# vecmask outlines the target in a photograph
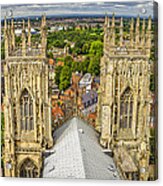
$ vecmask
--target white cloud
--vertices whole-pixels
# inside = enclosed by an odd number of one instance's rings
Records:
[[[119,8],[123,8],[127,6],[122,4],[121,4],[117,4],[113,7]]]
[[[144,4],[139,4],[135,6],[138,8],[143,8],[144,6]]]

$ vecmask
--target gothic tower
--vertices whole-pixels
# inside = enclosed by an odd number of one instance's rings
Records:
[[[51,128],[51,113],[50,100],[48,96],[48,66],[46,58],[46,18],[44,14],[42,17],[40,44],[39,41],[32,43],[31,34],[31,29],[30,20],[28,20],[28,27],[26,30],[26,24],[24,19],[22,23],[22,31],[20,44],[15,42],[14,19],[11,20],[11,23],[5,19],[4,27],[5,41],[5,63],[4,67],[5,89],[4,105],[5,125],[5,137],[4,160],[5,176],[28,177],[40,177],[42,166],[42,159],[43,153],[46,148],[51,147],[53,142]]]
[[[146,24],[146,19],[141,21],[139,17],[135,21],[132,17],[129,29],[125,28],[123,18],[115,21],[114,13],[111,22],[108,17],[105,18],[104,29],[104,54],[101,60],[100,69],[101,72],[100,77],[100,84],[97,115],[96,128],[101,134],[100,142],[109,152],[113,152],[116,164],[121,173],[123,178],[128,179],[133,179],[148,180],[149,151],[149,124],[150,94],[149,90],[150,76],[150,66],[149,62],[151,46],[151,18],[148,19],[148,24]]]

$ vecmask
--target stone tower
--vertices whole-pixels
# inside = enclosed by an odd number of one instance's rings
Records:
[[[4,27],[5,41],[5,63],[4,67],[5,89],[4,105],[5,127],[5,137],[4,160],[5,176],[28,177],[40,177],[42,166],[42,158],[44,150],[53,144],[51,128],[51,115],[50,100],[48,96],[48,66],[46,58],[46,18],[44,14],[42,17],[40,42],[31,43],[31,29],[30,20],[28,20],[28,28],[26,29],[25,21],[22,22],[22,28],[21,41],[19,44],[15,42],[14,20],[8,21],[5,19]]]
[[[128,29],[124,27],[123,18],[116,20],[114,14],[111,21],[106,15],[104,26],[104,54],[101,60],[100,68],[101,72],[100,79],[100,84],[97,115],[96,128],[101,134],[100,141],[101,145],[105,147],[109,152],[113,152],[116,164],[121,173],[123,178],[127,179],[131,179],[148,180],[149,151],[149,124],[150,94],[149,90],[150,76],[150,67],[149,62],[151,46],[151,18],[149,17],[148,22],[137,17],[136,22],[132,17],[130,24],[130,28]]]

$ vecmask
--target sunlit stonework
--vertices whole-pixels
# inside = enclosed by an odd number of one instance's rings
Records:
[[[98,113],[96,124],[96,129],[101,133],[100,142],[109,152],[113,152],[116,165],[120,172],[122,177],[126,179],[133,179],[148,180],[149,172],[149,164],[148,166],[150,152],[149,149],[149,119],[150,99],[149,95],[150,71],[150,66],[149,62],[151,46],[151,18],[148,19],[148,25],[144,19],[140,25],[140,18],[138,17],[135,24],[134,19],[131,19],[130,28],[127,34],[125,34],[122,17],[119,24],[117,24],[113,15],[111,22],[108,17],[105,18],[104,33],[104,54],[101,60],[101,67],[100,84],[98,104]],[[117,29],[119,34],[115,34]]]
[[[21,45],[17,46],[15,41],[14,26],[14,21],[9,22],[5,21],[4,31],[5,35],[5,63],[4,67],[5,89],[4,105],[5,123],[5,139],[4,160],[5,176],[32,177],[39,177],[42,169],[42,156],[45,149],[52,146],[53,142],[51,134],[51,115],[50,100],[48,96],[48,67],[46,59],[46,19],[44,15],[42,18],[41,33],[41,39],[40,44],[32,44],[31,39],[30,24],[30,20],[28,20],[28,32],[26,33],[25,23],[23,20],[22,30]]]

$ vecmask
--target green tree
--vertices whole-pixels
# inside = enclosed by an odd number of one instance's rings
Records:
[[[89,64],[88,71],[88,72],[92,74],[93,75],[94,75],[98,76],[100,73],[100,56],[93,56],[93,58],[92,56]]]
[[[88,56],[81,64],[81,70],[83,73],[84,74],[88,72],[88,68],[90,63],[90,58]]]
[[[68,66],[64,66],[61,72],[60,79],[59,89],[62,90],[63,90],[67,89],[70,85],[71,71],[71,70]]]
[[[71,68],[72,66],[73,58],[70,56],[66,56],[64,60],[64,64],[69,67]]]
[[[32,34],[31,41],[32,39],[32,43],[35,43],[39,41],[40,39],[40,34]],[[16,38],[19,39],[21,38]]]
[[[47,55],[47,57],[53,59],[54,57],[53,53],[52,52],[48,52]]]
[[[72,72],[80,71],[79,70],[79,62],[73,62],[72,65],[72,69],[71,67]]]
[[[53,41],[53,46],[56,47],[60,48],[64,48],[65,44],[64,40],[62,39],[58,40]]]
[[[16,36],[15,38],[15,42],[18,46],[19,45],[21,44],[21,36]]]
[[[63,67],[61,66],[57,66],[55,69],[55,82],[59,87],[60,82],[60,78],[61,72]]]
[[[96,55],[101,57],[103,54],[103,43],[101,41],[97,40],[98,41],[93,41],[91,44],[91,46],[89,52],[92,56]]]
[[[81,54],[81,48],[77,47],[73,47],[75,48],[72,48],[72,52],[73,56],[78,56],[76,55]]]
[[[90,44],[89,43],[85,43],[82,47],[82,54],[88,54],[90,49]]]

